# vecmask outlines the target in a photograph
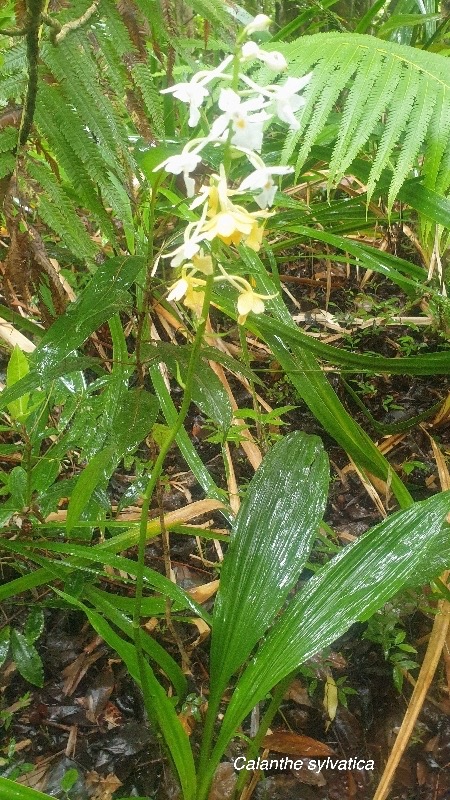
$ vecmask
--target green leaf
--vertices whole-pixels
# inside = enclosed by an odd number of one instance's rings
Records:
[[[75,302],[70,304],[64,314],[60,316],[44,335],[32,357],[31,366],[42,375],[46,375],[51,368],[55,367],[60,360],[66,357],[79,347],[98,327],[130,303],[130,299],[127,291],[135,280],[145,263],[144,259],[138,257],[110,258],[100,267]]]
[[[393,492],[403,507],[411,504],[412,500],[406,488],[366,433],[347,412],[329,383],[316,359],[303,347],[296,345],[289,347],[279,335],[279,329],[272,331],[264,330],[264,339],[300,395],[323,426],[347,452],[362,469],[369,471],[385,481],[389,481]],[[258,290],[265,294],[274,294],[274,285],[257,255],[246,248],[240,248],[240,254],[258,280]],[[289,312],[279,296],[269,302],[276,320],[275,326],[280,322],[297,330]],[[222,309],[231,316],[236,316],[235,306],[223,292],[215,294],[215,300]],[[248,328],[261,336],[260,322],[264,322],[266,315],[258,317],[250,315],[246,323]]]
[[[10,643],[10,626],[5,626],[0,632],[0,668],[4,663],[8,655]]]
[[[394,358],[386,358],[379,356],[354,353],[325,344],[316,340],[302,332],[299,328],[266,317],[257,321],[264,333],[278,333],[286,343],[305,348],[322,359],[334,364],[344,366],[356,372],[368,371],[372,373],[381,373],[411,375],[448,375],[450,368],[450,350],[418,356],[413,356]]]
[[[63,791],[67,793],[75,784],[77,782],[79,773],[75,768],[73,768],[66,771],[60,782],[60,786]]]
[[[171,701],[162,687],[157,680],[150,666],[146,661],[144,666],[152,713],[163,734],[177,771],[182,789],[184,800],[194,800],[196,796],[196,777],[194,761],[188,737],[181,724]],[[135,681],[140,685],[140,674],[135,647],[122,639],[98,613],[79,601],[56,589],[54,590],[67,601],[84,611],[94,629],[121,657]]]
[[[312,70],[312,76],[305,93],[306,104],[302,110],[300,130],[287,133],[282,159],[288,161],[300,143],[297,161],[298,175],[313,145],[320,143],[320,138],[335,113],[335,104],[345,86],[351,88],[342,98],[342,110],[336,141],[336,150],[330,180],[336,184],[373,135],[378,134],[380,119],[384,117],[383,128],[367,184],[369,199],[385,168],[389,170],[392,178],[388,201],[391,208],[396,193],[418,161],[419,151],[423,143],[434,136],[448,102],[450,83],[447,60],[444,56],[374,37],[352,33],[327,32],[300,38],[288,45],[278,45],[289,62],[289,75],[299,78]],[[445,192],[448,182],[448,169],[444,160],[445,149],[428,146],[420,168],[429,188]],[[352,92],[352,87],[360,84],[365,74],[365,91]]]
[[[6,778],[0,777],[0,800],[53,800],[50,796],[25,786],[19,784]]]
[[[24,635],[15,629],[11,629],[11,649],[12,657],[20,674],[30,683],[39,687],[43,687],[44,678],[42,661],[34,645],[30,643]]]
[[[226,495],[216,484],[195,449],[193,444],[184,428],[182,428],[176,437],[176,441],[181,453],[207,496],[226,502]],[[177,411],[165,383],[158,365],[151,365],[149,369],[150,376],[163,413],[168,425],[171,426],[175,424],[177,417]],[[221,512],[229,521],[233,517],[225,508]]]
[[[317,437],[295,432],[278,441],[265,457],[250,483],[235,523],[230,544],[222,567],[220,586],[214,609],[210,663],[211,683],[206,730],[210,730],[222,695],[231,676],[247,659],[256,643],[261,639],[292,588],[308,556],[326,504],[328,483],[328,461],[321,442]],[[208,735],[204,744],[203,759],[207,758]]]
[[[95,455],[88,464],[79,477],[69,502],[67,513],[66,528],[69,535],[80,519],[82,513],[96,489],[98,484],[106,471],[109,471],[109,467],[115,454],[115,447],[110,445]]]
[[[20,348],[16,345],[13,350],[8,364],[7,371],[6,387],[9,388],[28,374],[29,370],[28,362],[26,357]],[[28,406],[29,398],[29,393],[23,395],[18,399],[8,404],[8,409],[11,416],[14,420],[21,421],[25,414]]]
[[[11,471],[9,477],[8,486],[12,501],[15,505],[17,510],[22,510],[27,505],[28,485],[28,479],[26,471],[21,466],[16,466]]]
[[[242,720],[254,706],[271,688],[305,661],[340,637],[354,622],[367,620],[393,596],[406,585],[419,585],[440,573],[450,562],[450,526],[446,520],[450,503],[450,492],[445,492],[396,513],[361,536],[357,541],[346,547],[311,578],[293,600],[267,637],[239,680],[227,709],[215,751],[209,767],[212,771]]]
[[[143,630],[141,636],[142,647],[152,660],[161,667],[173,685],[177,696],[183,699],[187,693],[187,681],[179,666],[164,648],[151,636]],[[131,620],[121,611],[115,607],[115,598],[111,595],[109,600],[104,592],[100,592],[92,587],[86,587],[85,595],[92,605],[133,641],[134,632]]]
[[[224,431],[229,429],[233,413],[228,395],[223,385],[217,376],[206,362],[201,359],[195,372],[192,393],[192,399],[206,417],[214,422]],[[175,346],[160,342],[156,346],[149,348],[146,352],[152,355],[155,349],[158,355],[158,360],[164,361],[179,384],[183,386],[186,378],[190,356],[191,348],[186,346]]]
[[[77,372],[98,365],[98,360],[90,357],[69,356],[45,370],[45,375],[37,370],[33,370],[27,375],[11,387],[3,390],[0,394],[0,403],[1,407],[5,407],[12,401],[21,397],[26,393],[31,391],[41,386],[43,388],[49,386],[55,380],[63,376],[65,377],[72,372]]]
[[[43,610],[38,606],[34,606],[31,610],[24,627],[24,636],[30,644],[34,643],[42,634],[44,627],[45,620]]]
[[[121,459],[126,455],[134,452],[137,447],[145,438],[152,428],[159,410],[159,405],[156,397],[143,389],[132,389],[124,393],[120,405],[112,421],[113,437],[117,460]]]

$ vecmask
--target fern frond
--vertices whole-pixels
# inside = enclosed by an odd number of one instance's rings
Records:
[[[0,179],[12,173],[15,167],[16,158],[10,153],[0,153]]]
[[[133,67],[131,73],[135,85],[139,90],[144,103],[146,112],[158,137],[163,140],[165,136],[165,131],[163,109],[163,103],[158,90],[155,86],[153,77],[150,69],[147,64],[137,63]]]
[[[368,194],[370,198],[383,171],[388,167],[393,173],[388,200],[389,209],[413,166],[420,168],[427,186],[438,191],[446,190],[450,184],[450,74],[447,58],[437,54],[364,35],[332,32],[306,36],[288,45],[278,45],[290,62],[290,74],[299,77],[310,71],[314,73],[305,93],[306,105],[300,118],[301,130],[288,135],[283,154],[284,161],[289,161],[299,144],[296,172],[300,171],[312,147],[319,139],[337,102],[341,109],[340,122],[330,166],[330,183],[338,182],[358,154],[377,131],[384,116],[385,122],[368,181]]]
[[[29,160],[27,166],[28,173],[44,190],[43,194],[39,194],[39,212],[44,222],[52,228],[60,237],[64,243],[77,257],[91,259],[95,257],[97,250],[81,222],[69,197],[62,186],[56,179],[50,169],[34,161]]]
[[[219,27],[222,31],[226,31],[232,35],[232,30],[234,26],[232,17],[227,10],[227,7],[223,0],[186,0],[187,5],[191,7],[195,13],[199,15],[204,19],[211,23],[212,27]]]
[[[17,128],[11,126],[7,126],[4,130],[0,132],[0,153],[4,153],[8,151],[12,151],[17,144],[18,136],[18,132]]]

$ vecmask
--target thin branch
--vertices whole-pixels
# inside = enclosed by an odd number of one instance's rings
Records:
[[[54,43],[58,44],[72,31],[77,29],[87,22],[97,10],[100,0],[95,0],[82,16],[76,19],[70,21],[63,25],[60,30],[54,38]]]
[[[20,29],[0,29],[0,35],[4,35],[9,37],[22,36],[26,35],[27,31],[27,27]]]

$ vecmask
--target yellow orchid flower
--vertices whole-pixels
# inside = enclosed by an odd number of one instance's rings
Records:
[[[230,191],[227,185],[226,178],[223,166],[221,166],[219,180],[203,193],[204,202],[207,202],[207,215],[208,219],[201,228],[200,235],[210,241],[217,237],[226,244],[237,244],[244,243],[256,252],[260,248],[264,229],[258,223],[258,219],[268,217],[268,212],[249,212],[241,206],[235,204],[229,199]]]

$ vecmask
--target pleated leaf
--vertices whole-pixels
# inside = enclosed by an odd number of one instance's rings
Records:
[[[267,637],[241,677],[226,712],[214,756],[208,768],[212,770],[243,719],[271,688],[305,661],[340,637],[354,622],[368,619],[405,585],[419,585],[435,576],[450,565],[450,526],[446,520],[450,505],[450,492],[445,492],[396,513],[360,537],[357,541],[345,548],[331,561],[314,575],[294,599]]]
[[[262,637],[293,586],[308,556],[326,504],[328,481],[328,461],[321,442],[317,437],[295,432],[278,441],[266,456],[249,485],[236,521],[221,573],[220,586],[214,610],[210,668],[211,674],[211,697],[220,697],[231,675],[245,662],[258,640]]]

